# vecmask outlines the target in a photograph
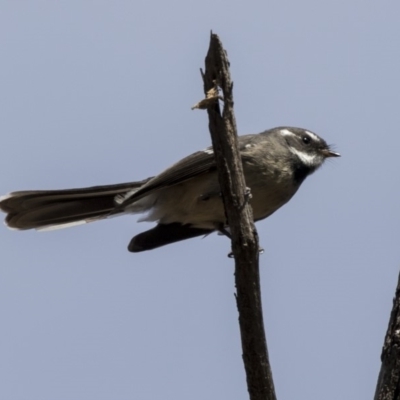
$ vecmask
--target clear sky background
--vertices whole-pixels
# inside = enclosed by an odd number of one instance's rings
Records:
[[[279,125],[300,126],[317,132],[343,154],[308,179],[290,203],[257,226],[264,251],[260,264],[265,324],[278,400],[327,399],[372,399],[380,366],[380,355],[400,266],[400,111],[400,3],[396,0],[202,1],[11,1],[0,4],[0,194],[22,189],[58,189],[139,180],[155,174],[187,154],[210,145],[206,113],[189,109],[203,96],[199,71],[208,48],[210,29],[219,34],[230,57],[239,133],[255,133]],[[233,261],[227,257],[229,241],[214,234],[202,240],[198,238],[136,255],[125,250],[132,236],[152,226],[146,223],[136,224],[134,215],[48,233],[10,231],[0,226],[0,400],[247,399],[234,294]]]

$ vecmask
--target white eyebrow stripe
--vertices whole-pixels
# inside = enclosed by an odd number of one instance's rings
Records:
[[[288,129],[281,129],[280,132],[283,136],[293,136],[296,134]]]
[[[320,138],[314,133],[310,131],[306,130],[305,132],[310,136],[316,141],[320,141]]]
[[[315,155],[311,155],[300,151],[291,146],[289,146],[290,151],[294,154],[298,156],[303,163],[308,166],[315,166],[316,164],[316,157]]]

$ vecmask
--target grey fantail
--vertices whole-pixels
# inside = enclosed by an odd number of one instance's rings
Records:
[[[104,219],[112,215],[121,215],[129,213],[145,213],[140,221],[157,221],[157,226],[134,237],[128,247],[129,251],[136,252],[153,249],[167,244],[217,231],[224,231],[226,224],[212,146],[204,150],[196,152],[178,162],[156,176],[143,181],[76,189],[41,191],[20,191],[11,193],[0,199],[0,209],[6,213],[6,223],[9,227],[22,230],[31,229],[50,229],[61,228]],[[279,127],[259,133],[238,137],[246,184],[251,190],[251,203],[255,221],[266,218],[290,200],[306,177],[319,168],[328,157],[339,157],[338,153],[332,151],[325,141],[313,132],[301,128]]]

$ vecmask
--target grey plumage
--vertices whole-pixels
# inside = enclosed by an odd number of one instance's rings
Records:
[[[183,159],[156,176],[142,181],[113,185],[67,190],[14,192],[0,200],[0,209],[7,213],[6,222],[9,227],[19,229],[37,229],[61,227],[103,219],[109,216],[126,213],[146,213],[141,220],[159,222],[156,227],[134,237],[127,248],[134,252],[147,250],[185,239],[210,233],[225,224],[225,216],[222,204],[212,148],[207,148]],[[337,156],[322,139],[312,132],[299,128],[278,127],[256,135],[240,136],[239,143],[246,182],[252,193],[252,204],[255,220],[265,219],[288,201],[296,192],[305,178],[316,170],[327,157]]]
[[[103,186],[98,186],[86,188],[60,190],[38,191],[25,191],[13,192],[1,199],[0,204],[0,209],[7,214],[5,221],[7,225],[11,228],[22,230],[32,229],[36,229],[67,224],[82,220],[91,219],[95,220],[103,218],[109,214],[115,207],[115,196],[125,193],[133,188],[142,186],[148,179],[143,181]]]

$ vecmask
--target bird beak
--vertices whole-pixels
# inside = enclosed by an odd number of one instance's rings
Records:
[[[324,148],[326,149],[322,149],[321,152],[322,153],[324,157],[328,158],[329,157],[340,157],[341,155],[339,153],[331,151],[329,148]]]

